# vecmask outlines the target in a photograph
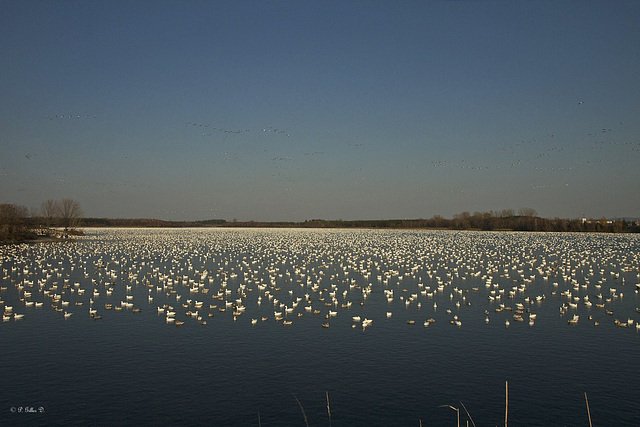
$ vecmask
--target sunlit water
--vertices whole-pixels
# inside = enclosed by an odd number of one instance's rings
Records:
[[[0,350],[3,386],[0,392],[0,425],[245,425],[279,426],[308,425],[357,425],[456,426],[456,412],[442,404],[459,408],[463,424],[468,419],[465,407],[477,425],[503,425],[505,413],[505,380],[509,383],[508,425],[588,425],[586,391],[593,425],[638,425],[637,385],[640,375],[639,293],[640,239],[638,235],[504,233],[428,231],[218,229],[92,229],[75,242],[2,247]],[[167,320],[168,305],[176,315]],[[363,329],[363,319],[373,320]]]

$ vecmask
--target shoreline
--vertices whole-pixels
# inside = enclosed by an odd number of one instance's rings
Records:
[[[613,221],[594,221],[561,219],[559,218],[551,219],[536,217],[518,216],[505,218],[472,216],[463,218],[446,219],[442,218],[422,219],[360,220],[325,220],[317,219],[300,222],[274,222],[213,220],[199,221],[166,221],[151,219],[123,219],[89,218],[82,219],[76,228],[65,230],[59,228],[25,227],[20,232],[3,236],[0,245],[27,243],[39,243],[73,241],[73,236],[84,236],[83,228],[117,228],[121,229],[144,228],[153,229],[166,228],[170,229],[209,228],[260,228],[283,229],[333,229],[356,230],[428,230],[514,232],[590,233],[619,234],[633,234],[640,233],[640,221],[617,220]]]

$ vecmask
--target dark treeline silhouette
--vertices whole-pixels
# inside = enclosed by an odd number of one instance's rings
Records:
[[[301,223],[291,222],[260,222],[256,221],[240,222],[227,222],[218,225],[230,227],[291,227],[314,228],[377,228],[400,229],[435,229],[501,231],[537,231],[560,232],[640,232],[638,221],[616,220],[608,220],[604,218],[597,220],[555,218],[551,219],[538,217],[535,210],[530,208],[520,208],[517,213],[511,209],[496,211],[470,213],[466,212],[454,215],[453,219],[448,219],[438,215],[428,219],[344,220],[332,220],[314,219],[305,221]]]
[[[222,219],[216,219],[197,221],[169,221],[157,219],[148,219],[144,218],[130,219],[91,218],[90,218],[83,218],[81,222],[82,226],[87,227],[197,227],[218,226],[224,224],[226,221]]]
[[[640,228],[637,223],[623,220],[610,221],[604,220],[583,221],[576,219],[565,219],[557,218],[551,219],[527,216],[497,217],[484,214],[476,214],[467,216],[457,216],[453,219],[447,219],[436,215],[430,219],[377,220],[343,221],[336,221],[314,220],[304,222],[301,226],[306,227],[331,228],[388,228],[411,229],[434,229],[500,231],[533,231],[566,232],[639,232]]]
[[[214,219],[198,221],[170,221],[140,218],[136,219],[81,218],[82,211],[78,202],[71,199],[64,199],[60,202],[49,200],[43,202],[40,211],[8,203],[0,204],[0,242],[13,242],[34,240],[40,237],[66,237],[70,234],[83,234],[77,227],[260,227],[283,228],[363,228],[386,229],[446,229],[455,230],[577,232],[602,232],[615,233],[628,232],[635,233],[640,232],[640,221],[636,220],[583,219],[541,218],[532,208],[521,208],[517,212],[512,209],[484,212],[463,212],[450,219],[437,215],[429,219],[332,220],[315,219],[299,222],[228,221],[221,219]]]

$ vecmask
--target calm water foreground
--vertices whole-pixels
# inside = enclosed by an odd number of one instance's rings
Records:
[[[308,425],[365,426],[456,426],[456,413],[444,404],[460,408],[462,423],[466,422],[465,406],[476,425],[504,425],[505,381],[509,381],[509,426],[590,425],[583,393],[587,392],[593,425],[640,426],[640,408],[637,403],[640,362],[639,294],[640,235],[454,232],[434,231],[215,229],[87,229],[87,236],[72,242],[1,247],[0,309],[4,316],[0,325],[2,380],[0,395],[0,425],[170,425],[295,426]]]

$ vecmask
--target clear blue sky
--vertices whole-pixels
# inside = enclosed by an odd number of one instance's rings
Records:
[[[353,219],[452,217],[455,213],[531,207],[544,217],[601,217],[640,216],[640,1],[631,1],[145,1],[4,1],[0,4],[0,201],[38,208],[45,199],[72,198],[80,202],[86,216],[127,218],[260,220]]]

